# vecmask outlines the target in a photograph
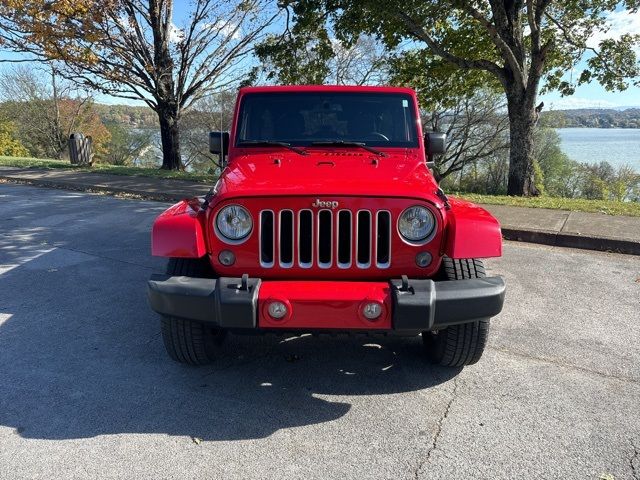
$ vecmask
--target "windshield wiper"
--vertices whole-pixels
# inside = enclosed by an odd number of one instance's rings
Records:
[[[350,146],[359,147],[364,149],[370,152],[382,157],[388,156],[383,152],[366,145],[364,142],[360,142],[337,140],[332,141],[316,141],[311,143],[311,145],[318,146]]]
[[[277,141],[261,140],[249,140],[245,141],[238,142],[239,147],[246,145],[265,146],[279,146],[287,148],[301,155],[307,155],[307,152],[299,148],[290,145],[290,143]]]

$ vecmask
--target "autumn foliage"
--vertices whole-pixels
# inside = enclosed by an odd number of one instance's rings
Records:
[[[0,39],[5,48],[30,55],[39,60],[54,61],[63,65],[62,73],[68,78],[93,90],[122,98],[139,100],[147,104],[158,116],[163,154],[163,169],[183,169],[180,150],[179,123],[183,110],[213,89],[221,89],[238,82],[240,77],[246,73],[239,68],[240,60],[251,53],[255,42],[276,17],[278,10],[276,3],[265,0],[194,0],[189,3],[189,11],[180,25],[174,20],[174,0],[60,0],[0,0]]]

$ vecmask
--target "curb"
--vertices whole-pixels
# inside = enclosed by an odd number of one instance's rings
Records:
[[[542,230],[534,230],[502,226],[502,236],[506,240],[562,247],[627,254],[634,255],[640,255],[640,243],[629,240],[603,237],[591,237],[567,233]],[[108,194],[118,196],[122,195],[131,198],[164,202],[176,202],[182,200],[186,196],[168,193],[152,192],[143,192],[131,189],[57,181],[18,178],[0,174],[0,180],[13,183],[84,192]]]
[[[531,230],[507,227],[503,226],[502,229],[503,238],[507,240],[548,245],[552,246],[601,251],[634,255],[640,255],[640,243],[628,240],[602,237],[591,237],[568,233],[539,230]]]

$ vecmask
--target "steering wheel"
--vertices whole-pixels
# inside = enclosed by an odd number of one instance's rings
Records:
[[[379,140],[389,141],[390,139],[386,136],[385,135],[378,132],[370,132],[370,133],[366,135],[365,139],[370,140],[381,139]]]

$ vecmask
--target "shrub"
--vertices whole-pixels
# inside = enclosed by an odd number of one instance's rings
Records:
[[[15,125],[10,122],[0,122],[0,155],[6,156],[23,157],[29,155],[29,151],[15,136]]]

